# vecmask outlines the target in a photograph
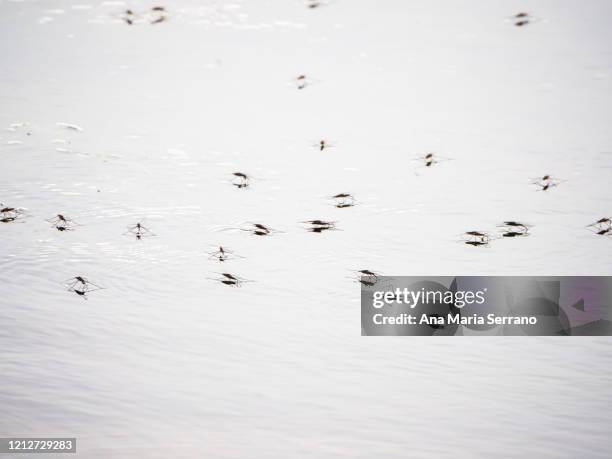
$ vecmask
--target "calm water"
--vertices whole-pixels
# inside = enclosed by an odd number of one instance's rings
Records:
[[[26,218],[0,227],[0,436],[76,436],[81,457],[103,458],[476,457],[608,458],[612,444],[612,345],[609,338],[522,338],[404,339],[360,337],[359,289],[351,271],[368,268],[389,275],[458,274],[612,275],[612,240],[585,231],[585,225],[611,213],[612,120],[612,3],[605,1],[334,1],[311,10],[298,1],[175,1],[167,4],[168,20],[151,26],[151,2],[0,0],[0,203],[28,209]],[[496,231],[496,224],[511,219],[532,223],[530,238],[493,241],[488,248],[468,247],[458,241],[466,230]],[[64,289],[61,282],[79,274],[104,287],[84,299]],[[313,219],[337,220],[338,231],[310,234],[298,222]],[[57,232],[46,220],[61,212],[80,224],[72,232]],[[256,221],[280,231],[268,237],[256,237],[237,228]],[[122,234],[139,220],[158,235],[138,241]],[[253,281],[235,289],[210,279],[226,271]],[[243,257],[220,264],[206,254],[222,244]],[[359,205],[336,210],[329,196],[350,191]],[[546,193],[530,182],[547,173],[564,181]],[[251,187],[239,190],[230,184],[234,170],[252,174]],[[426,169],[416,159],[429,150],[449,159]],[[525,9],[535,17],[526,27],[515,27],[510,16]],[[311,84],[298,91],[293,80],[302,73]],[[127,7],[136,13],[132,27],[121,20]],[[334,146],[321,152],[312,146],[323,137]]]

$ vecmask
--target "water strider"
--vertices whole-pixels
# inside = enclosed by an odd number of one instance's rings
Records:
[[[8,223],[13,222],[17,220],[24,215],[23,209],[12,207],[6,206],[1,208],[0,209],[0,222],[4,223]],[[1,207],[4,204],[0,204]]]
[[[83,276],[74,276],[76,277],[67,280],[63,282],[63,283],[67,290],[75,293],[87,300],[87,294],[93,291],[102,289],[105,287],[101,287],[91,282]]]
[[[230,273],[215,273],[222,277],[216,278],[209,278],[219,282],[225,285],[239,287],[243,284],[249,282],[253,282],[251,281],[237,276]]]
[[[537,185],[540,189],[540,191],[546,191],[553,187],[557,186],[565,180],[555,178],[548,174],[539,178],[533,179],[532,184]]]
[[[239,189],[248,187],[250,183],[250,176],[244,173],[240,172],[233,172],[232,175],[234,177],[234,181],[232,183],[235,187],[240,188]]]
[[[300,90],[304,89],[309,83],[309,82],[304,74],[297,76],[296,81],[295,79],[297,89]]]
[[[71,231],[75,228],[73,228],[76,224],[74,221],[66,217],[62,214],[58,214],[54,217],[45,221],[51,223],[54,228],[61,232],[67,231]]]
[[[530,225],[523,223],[515,221],[505,221],[500,225],[497,226],[502,228],[502,237],[506,238],[510,238],[519,237],[529,236],[529,231]]]
[[[250,232],[251,234],[259,236],[269,236],[275,233],[279,233],[280,231],[271,228],[263,224],[259,223],[248,223],[248,226],[239,228],[242,231]]]
[[[135,225],[129,226],[127,227],[127,231],[123,234],[128,235],[134,235],[138,241],[145,237],[150,237],[156,235],[152,231],[144,226],[140,223],[136,223]]]
[[[376,285],[378,283],[380,274],[368,269],[364,269],[356,271],[357,281],[364,286],[369,287]]]
[[[347,193],[340,193],[333,196],[332,197],[335,201],[335,207],[340,208],[345,208],[354,206],[356,202],[354,197],[351,194]]]
[[[432,152],[428,152],[424,156],[420,156],[414,159],[414,161],[422,162],[424,167],[431,167],[435,164],[437,164],[441,162],[451,160],[448,158],[442,157]]]
[[[224,262],[231,259],[238,258],[244,258],[241,256],[237,255],[232,251],[220,245],[217,250],[209,253],[209,258],[214,259],[220,262]]]
[[[472,231],[468,231],[463,234],[468,238],[464,238],[463,242],[468,245],[477,246],[484,246],[488,245],[491,239],[490,235],[482,231],[474,230]]]
[[[336,226],[335,222],[329,221],[319,220],[317,219],[315,220],[304,221],[300,223],[308,225],[307,231],[316,233],[320,233],[324,231],[335,230]]]
[[[586,228],[593,232],[597,235],[606,236],[612,236],[612,219],[609,217],[603,217],[593,223],[589,224]]]

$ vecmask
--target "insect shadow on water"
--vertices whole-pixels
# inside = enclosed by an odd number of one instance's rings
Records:
[[[63,284],[67,289],[67,290],[75,293],[87,300],[87,294],[94,291],[104,289],[104,287],[99,286],[91,282],[83,276],[77,276],[63,282]]]
[[[527,224],[515,221],[505,221],[501,224],[497,226],[501,228],[502,233],[501,236],[507,238],[522,237],[529,236],[529,230],[531,226]]]
[[[135,225],[129,226],[127,227],[127,231],[122,234],[127,235],[133,235],[138,240],[140,240],[145,237],[157,236],[152,231],[144,226],[140,223],[136,223]]]
[[[552,188],[557,186],[565,180],[555,178],[548,174],[538,178],[532,180],[532,184],[537,185],[540,191],[547,191]]]
[[[336,222],[316,219],[315,220],[311,220],[300,222],[306,225],[306,230],[310,232],[317,233],[321,233],[325,231],[333,230],[337,230],[336,226]]]
[[[468,231],[464,233],[462,241],[466,244],[477,247],[484,246],[488,246],[491,239],[491,236],[487,233],[482,231],[474,230],[472,231]]]
[[[232,259],[241,258],[245,258],[236,254],[232,251],[220,245],[216,250],[208,253],[210,259],[215,259],[220,262],[224,262]]]
[[[597,235],[608,236],[612,237],[612,218],[608,217],[603,217],[591,224],[585,227]]]
[[[253,282],[253,281],[234,275],[230,273],[217,273],[221,277],[214,278],[209,278],[210,280],[214,280],[228,286],[235,287],[241,287],[244,283]]]
[[[74,230],[74,227],[79,225],[73,220],[68,218],[61,214],[57,214],[55,217],[45,220],[53,225],[51,226],[61,232]]]
[[[351,194],[347,193],[340,193],[331,197],[334,201],[334,206],[337,208],[344,208],[351,207],[356,205],[356,200]]]

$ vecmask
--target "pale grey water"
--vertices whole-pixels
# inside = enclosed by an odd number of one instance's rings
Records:
[[[612,239],[593,236],[584,226],[611,213],[610,176],[612,165],[612,33],[609,26],[612,4],[606,1],[334,1],[311,11],[298,1],[168,2],[169,21],[155,25],[122,23],[118,15],[127,8],[145,13],[155,2],[0,1],[0,202],[29,209],[27,219],[0,227],[0,436],[76,436],[81,457],[117,458],[368,457],[402,458],[479,457],[608,458],[612,444],[612,352],[610,338],[511,338],[409,339],[360,337],[359,288],[349,271],[367,268],[391,275],[468,275],[473,274],[612,275]],[[508,218],[534,224],[530,238],[493,241],[490,248],[478,249],[457,243],[463,230],[489,230]],[[80,274],[105,287],[85,300],[64,290],[60,282]],[[262,238],[224,229],[247,221],[260,222],[285,232]],[[297,222],[315,218],[337,220],[340,231],[312,235]],[[219,266],[205,254],[221,243],[245,257]],[[256,281],[231,289],[207,279],[224,270]],[[44,221],[61,212],[83,225],[61,234]],[[140,219],[158,235],[139,242],[121,234]],[[536,191],[529,181],[548,173],[566,180],[548,193]],[[425,170],[412,159],[430,150],[452,159]],[[327,198],[339,192],[353,192],[359,206],[336,210]],[[255,176],[251,187],[240,191],[229,184],[229,174],[239,169]],[[514,27],[508,17],[525,9],[538,19],[524,28]],[[315,82],[300,92],[290,82],[302,72]],[[326,137],[336,146],[321,153],[311,145]],[[83,127],[80,133],[57,125],[68,122]]]

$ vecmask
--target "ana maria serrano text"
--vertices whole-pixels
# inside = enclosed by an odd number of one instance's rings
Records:
[[[452,305],[456,308],[460,309],[467,305],[482,305],[485,301],[487,288],[475,291],[429,291],[423,288],[419,290],[411,290],[407,288],[396,288],[395,290],[377,291],[373,293],[372,306],[376,309],[380,309],[386,305],[403,304],[413,309],[418,305],[437,304]],[[499,316],[491,313],[485,316],[474,314],[467,316],[460,313],[448,313],[446,317],[435,314],[424,312],[419,315],[415,314],[403,313],[393,316],[377,313],[372,316],[373,322],[378,325],[450,325],[454,324],[465,325],[520,325],[524,324],[533,325],[537,323],[537,316]]]

